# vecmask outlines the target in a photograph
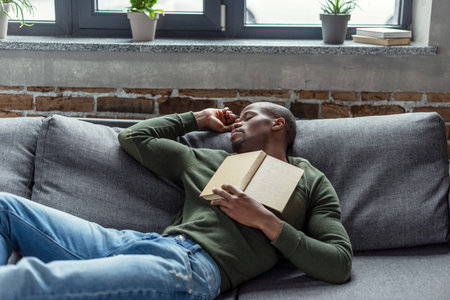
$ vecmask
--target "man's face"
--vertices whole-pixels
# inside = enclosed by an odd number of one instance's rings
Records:
[[[272,131],[273,118],[268,115],[265,111],[256,105],[249,105],[243,110],[237,123],[234,124],[230,139],[234,151],[238,153],[260,150],[264,149],[264,147]]]

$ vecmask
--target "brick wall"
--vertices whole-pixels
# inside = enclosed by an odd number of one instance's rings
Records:
[[[438,112],[446,122],[447,138],[450,146],[450,93],[370,91],[363,92],[345,91],[277,90],[208,89],[161,89],[107,88],[53,87],[39,86],[0,86],[0,117],[48,116],[52,114],[58,114],[74,117],[103,118],[144,119],[164,114],[193,110],[194,111],[209,107],[221,108],[227,106],[231,108],[235,113],[239,113],[249,103],[257,101],[269,101],[283,105],[291,110],[296,117],[308,119],[354,117],[393,114],[409,112]]]

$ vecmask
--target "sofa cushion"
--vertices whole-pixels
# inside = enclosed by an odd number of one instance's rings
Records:
[[[289,154],[306,158],[329,178],[336,190],[341,202],[342,218],[355,250],[380,249],[411,246],[444,242],[449,229],[449,207],[448,200],[449,176],[447,146],[444,122],[437,113],[414,113],[408,114],[341,119],[303,120],[297,121],[297,137]],[[194,147],[222,148],[230,152],[229,133],[217,134],[206,132],[187,133],[180,141]]]
[[[239,293],[237,298],[242,300],[253,299],[261,300],[266,299],[334,299],[338,300],[357,299],[448,299],[450,292],[450,255],[449,246],[444,244],[401,249],[370,251],[359,253],[353,257],[353,266],[350,281],[344,284],[338,285],[312,279],[289,263],[285,262],[277,266],[273,270],[243,284],[239,288]],[[223,299],[233,299],[230,297],[223,297]]]
[[[449,227],[448,193],[449,181],[447,145],[444,122],[437,113],[414,113],[396,115],[327,120],[304,121],[298,122],[298,134],[292,151],[293,155],[305,157],[328,177],[334,186],[341,201],[343,223],[347,229],[355,250],[394,248],[445,242]]]
[[[105,226],[121,229],[133,229],[145,232],[161,232],[181,207],[184,195],[183,190],[172,183],[159,178],[138,163],[121,149],[117,139],[117,135],[120,129],[97,125],[61,116],[54,116],[45,119],[37,144],[36,159],[35,185],[33,191],[32,200],[70,213]]]
[[[31,197],[31,191],[33,183],[34,159],[38,134],[42,123],[42,118],[5,118],[0,120],[0,191],[12,193],[30,199]]]

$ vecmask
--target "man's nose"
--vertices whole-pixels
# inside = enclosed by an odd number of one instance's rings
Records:
[[[235,123],[232,124],[232,130],[238,127],[241,127],[242,125],[240,121],[240,119],[236,119]]]

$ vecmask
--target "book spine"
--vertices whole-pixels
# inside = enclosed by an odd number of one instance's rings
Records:
[[[251,166],[248,171],[245,175],[242,181],[242,186],[240,186],[241,190],[244,191],[261,165],[267,155],[267,154],[262,151],[261,151],[259,155],[257,157],[254,162]]]

